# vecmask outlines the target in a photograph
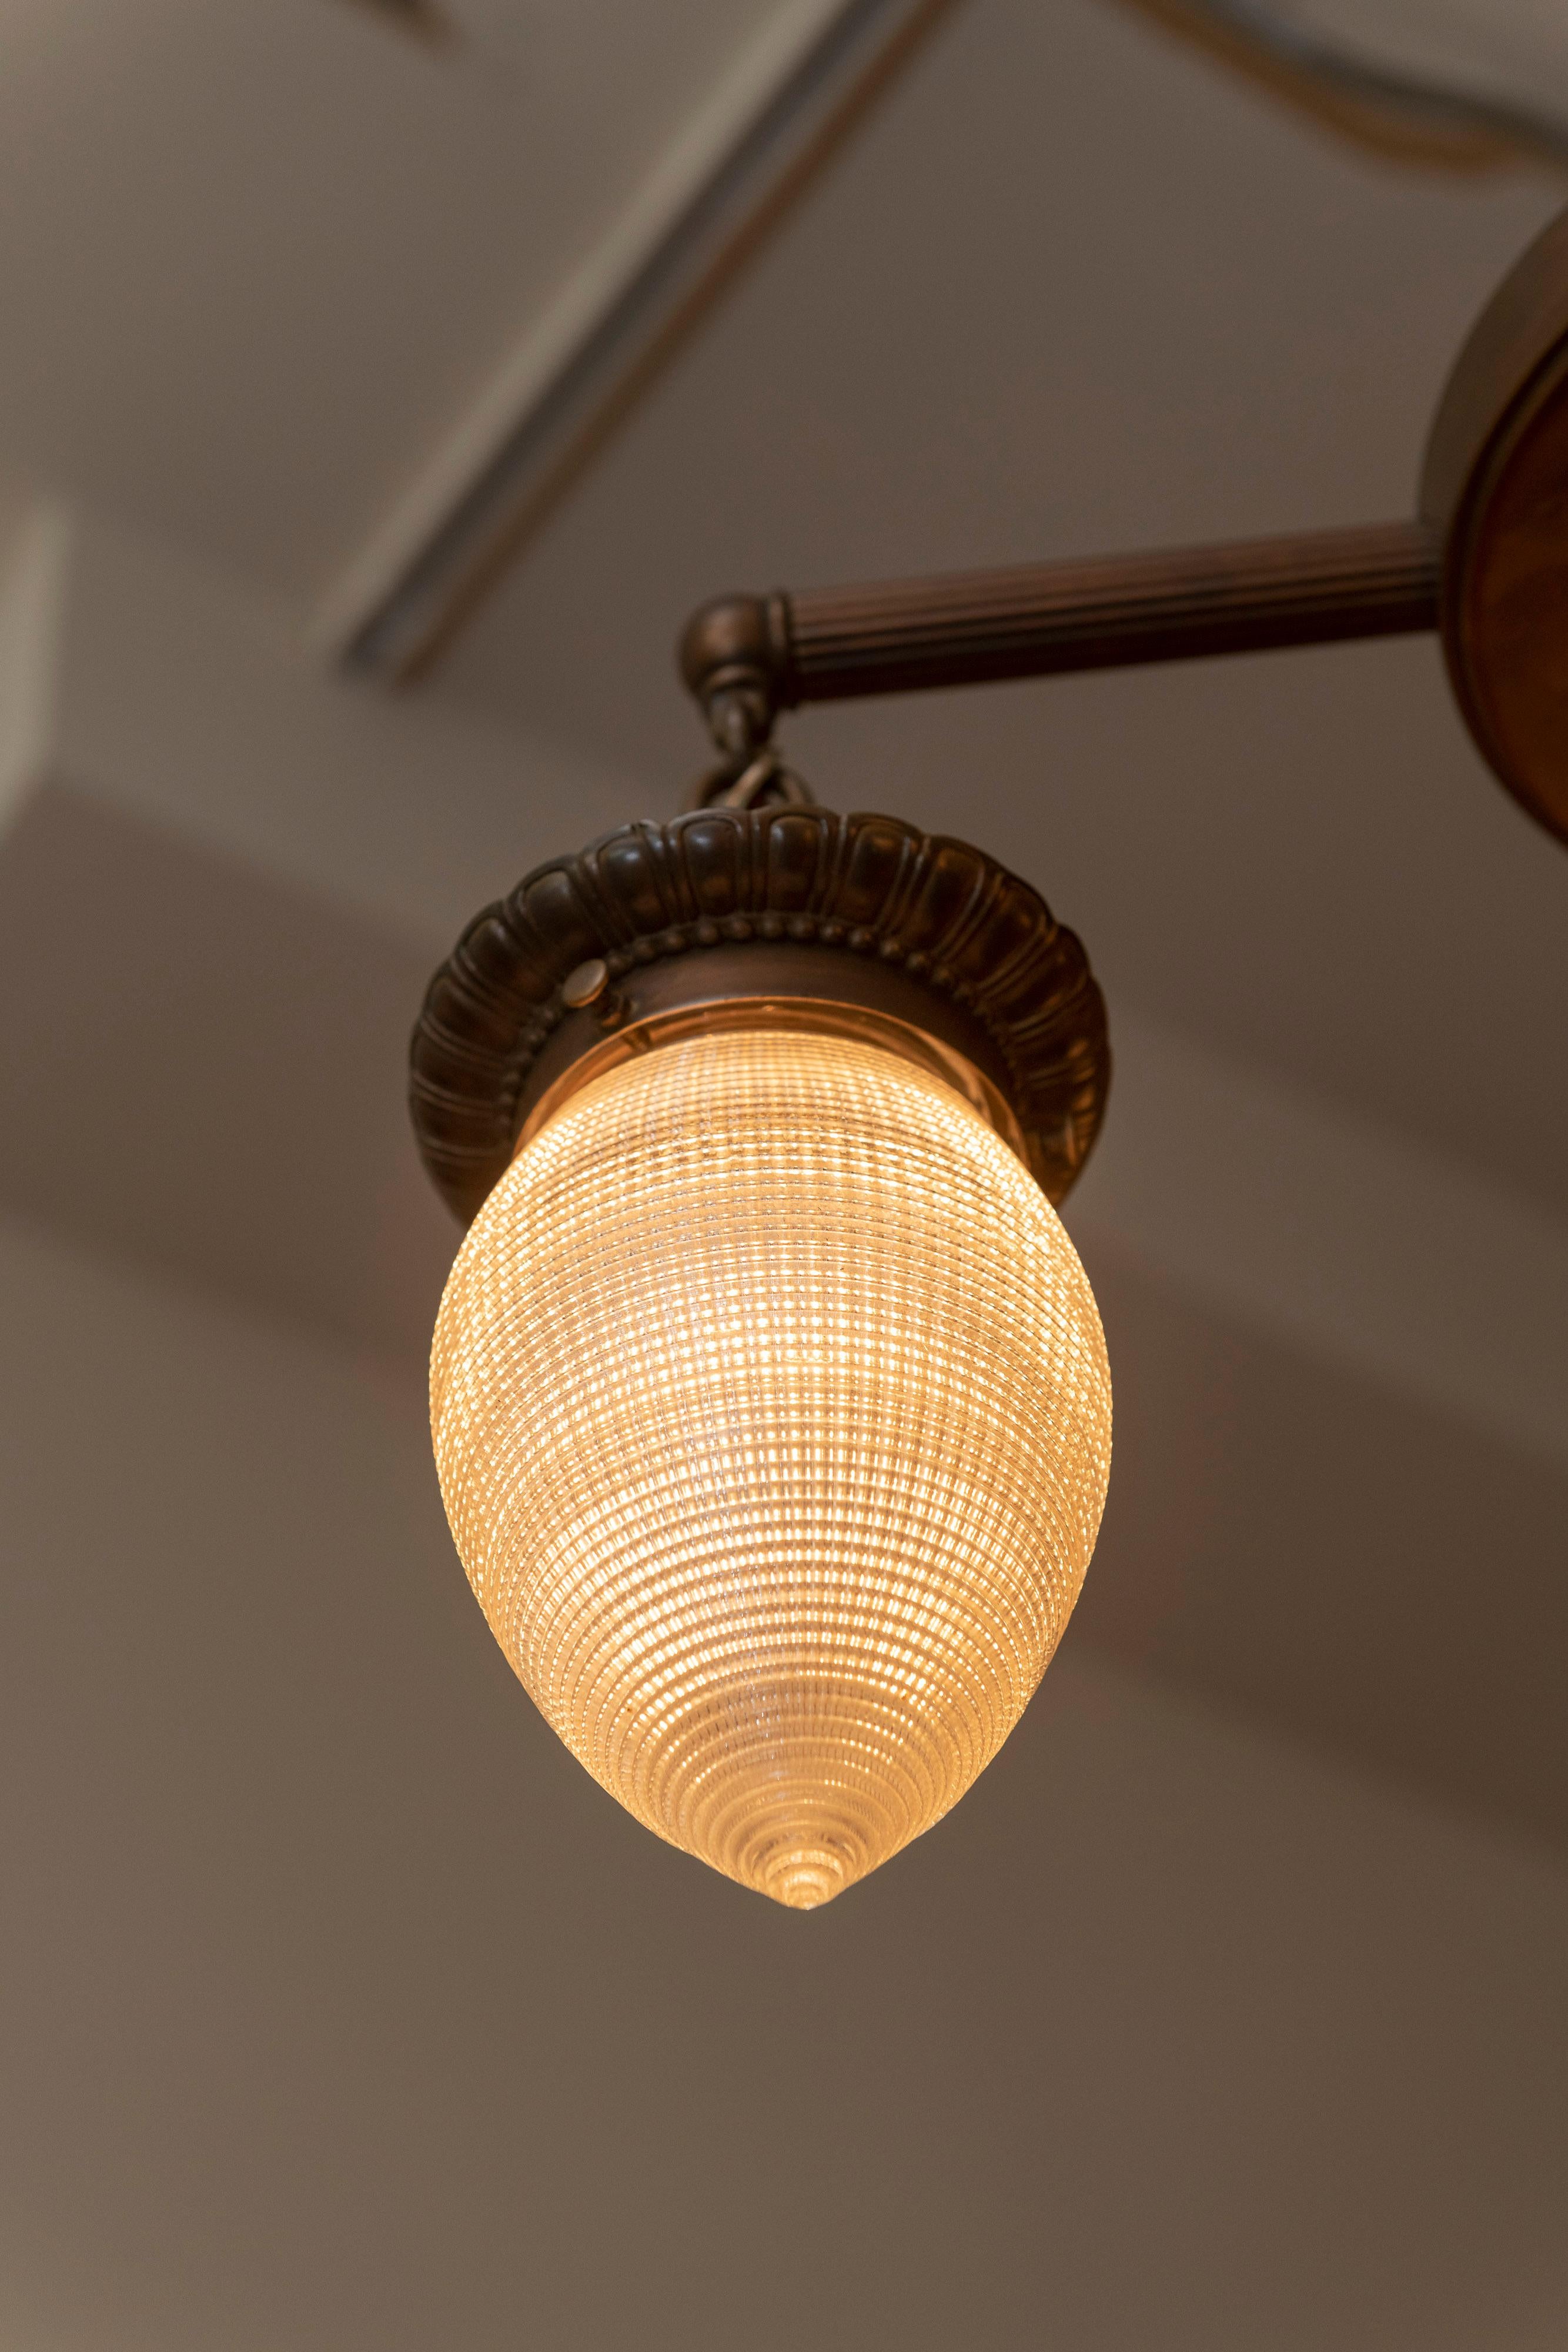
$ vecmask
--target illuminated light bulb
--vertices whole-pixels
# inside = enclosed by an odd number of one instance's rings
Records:
[[[1089,1281],[1055,1213],[1019,1159],[952,1086],[891,1049],[843,1036],[760,1026],[686,1034],[587,1080],[519,1150],[464,1241],[443,1299],[432,1360],[432,1419],[442,1491],[459,1554],[495,1635],[548,1721],[594,1777],[648,1828],[745,1885],[800,1909],[825,1903],[942,1818],[997,1752],[1035,1690],[1074,1605],[1099,1528],[1109,1467],[1112,1400],[1103,1335]]]

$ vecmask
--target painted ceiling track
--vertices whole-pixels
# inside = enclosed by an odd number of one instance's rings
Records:
[[[557,502],[767,236],[956,0],[799,0],[780,12],[666,153],[608,234],[533,328],[327,598],[319,635],[348,668],[397,685],[427,672],[507,570]]]

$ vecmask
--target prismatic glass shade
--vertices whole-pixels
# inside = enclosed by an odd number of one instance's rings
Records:
[[[696,1034],[630,1060],[584,1085],[517,1154],[464,1242],[443,1299],[432,1360],[432,1419],[442,1491],[457,1547],[492,1630],[543,1714],[586,1768],[645,1825],[744,1884],[799,1908],[827,1901],[941,1818],[994,1755],[1034,1691],[1075,1602],[1099,1527],[1109,1466],[1112,1396],[1101,1325],[1086,1276],[1051,1206],[999,1136],[942,1079],[874,1044],[761,1028]]]

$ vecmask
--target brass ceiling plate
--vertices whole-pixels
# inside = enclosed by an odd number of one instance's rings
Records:
[[[1422,488],[1422,515],[1446,533],[1440,628],[1454,690],[1477,743],[1508,790],[1546,828],[1568,843],[1568,215],[1563,215],[1530,247],[1482,314],[1450,377],[1430,438]]]

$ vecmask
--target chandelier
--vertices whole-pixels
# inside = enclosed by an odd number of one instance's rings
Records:
[[[413,1040],[412,1108],[427,1169],[467,1229],[440,1307],[430,1374],[434,1457],[455,1542],[491,1628],[543,1715],[601,1784],[658,1835],[791,1908],[820,1906],[942,1818],[997,1752],[1040,1681],[1078,1596],[1100,1527],[1111,1456],[1111,1374],[1091,1286],[1056,1213],[1099,1131],[1110,1077],[1104,1008],[1081,945],[1030,887],[976,847],[883,817],[820,809],[774,746],[778,712],[800,701],[1440,627],[1461,709],[1497,774],[1542,823],[1568,836],[1568,222],[1533,247],[1480,321],[1438,410],[1417,521],[1266,542],[708,604],[686,631],[681,662],[722,755],[674,820],[639,822],[538,869],[475,920],[432,984]]]

